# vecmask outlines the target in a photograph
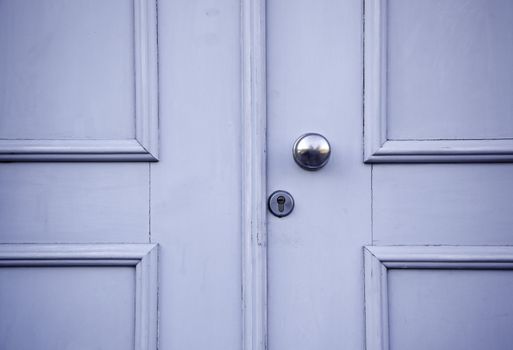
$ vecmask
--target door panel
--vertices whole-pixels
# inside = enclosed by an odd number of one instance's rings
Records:
[[[92,348],[102,350],[115,348],[137,350],[157,349],[157,292],[158,288],[157,265],[158,246],[151,244],[125,244],[0,244],[0,304],[2,311],[0,318],[0,345],[2,349],[83,349]]]
[[[51,0],[39,1],[25,0],[19,1],[5,0],[0,5],[0,71],[2,78],[0,84],[0,160],[15,161],[81,161],[94,160],[117,161],[128,160],[155,161],[158,156],[157,16],[156,0],[74,1]]]
[[[513,208],[511,201],[513,194],[513,166],[509,164],[491,164],[403,165],[395,164],[375,166],[373,170],[373,243],[377,245],[384,244],[407,244],[490,245],[513,244],[512,230],[513,218],[510,214]]]
[[[268,193],[281,189],[289,191],[295,199],[295,208],[291,215],[284,218],[268,217],[269,243],[268,280],[269,349],[358,349],[363,347],[363,288],[361,246],[370,243],[371,175],[370,168],[362,163],[362,74],[361,25],[362,5],[360,1],[324,1],[271,1],[267,2],[268,156]],[[292,157],[292,146],[296,138],[307,132],[319,132],[328,138],[333,150],[331,161],[319,172],[307,172],[296,165]]]
[[[365,303],[366,325],[366,348],[370,350],[417,348],[481,349],[488,346],[494,349],[506,349],[511,347],[511,336],[508,310],[512,308],[509,292],[511,288],[511,271],[513,264],[513,249],[509,246],[373,246],[364,248],[365,260]]]
[[[148,242],[149,220],[148,204],[149,200],[149,173],[147,164],[43,163],[13,163],[0,165],[0,238],[2,243],[40,243],[121,242]]]
[[[416,269],[390,271],[388,278],[390,348],[395,350],[418,349],[485,349],[503,350],[510,349],[513,342],[511,327],[513,323],[513,302],[511,298],[513,290],[513,270],[441,270],[431,269],[417,270]]]
[[[0,68],[2,99],[0,105],[0,139],[122,139],[133,138],[135,133],[133,119],[135,108],[133,97],[134,46],[133,33],[134,27],[133,4],[127,0],[93,1],[76,0],[72,2],[59,0],[29,1],[8,0],[0,2]]]
[[[512,105],[508,97],[513,90],[513,77],[508,66],[512,53],[512,28],[513,8],[510,2],[502,0],[492,1],[439,1],[365,0],[365,38],[364,42],[365,78],[365,161],[371,163],[394,162],[492,162],[513,160],[512,120],[509,116],[512,112]]]
[[[0,272],[0,345],[1,349],[12,349],[27,350],[36,348],[43,349],[134,349],[135,310],[134,306],[135,290],[135,272],[133,268],[123,267],[1,267]]]
[[[513,101],[510,97],[513,92],[513,71],[510,64],[513,60],[513,2],[506,0],[473,0],[469,1],[425,0],[388,0],[387,32],[388,64],[388,135],[391,140],[412,139],[493,139],[513,137]]]

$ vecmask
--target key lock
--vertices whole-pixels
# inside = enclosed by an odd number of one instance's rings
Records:
[[[322,135],[315,133],[308,133],[299,137],[295,142],[292,150],[294,159],[297,165],[303,169],[309,171],[317,171],[326,165],[331,155],[331,147],[327,139]],[[268,207],[272,214],[280,218],[288,215],[294,210],[294,200],[291,194],[286,191],[279,190],[272,193],[268,200]]]

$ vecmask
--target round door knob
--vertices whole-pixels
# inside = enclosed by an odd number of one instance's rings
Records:
[[[313,171],[318,170],[325,166],[330,158],[331,148],[327,139],[322,135],[315,133],[308,133],[299,137],[295,142],[293,148],[293,156],[296,163],[303,169]]]

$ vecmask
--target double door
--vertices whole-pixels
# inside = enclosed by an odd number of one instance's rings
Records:
[[[0,349],[156,349],[241,349],[250,350],[365,349],[369,350],[446,349],[511,349],[513,342],[512,262],[513,132],[513,3],[508,0],[267,0],[194,0],[112,0],[106,1],[0,0],[0,185]],[[307,172],[292,159],[294,140],[311,131],[328,139],[332,154],[323,169]],[[276,190],[285,190],[294,198],[294,210],[286,217],[277,217],[267,210],[267,197]]]

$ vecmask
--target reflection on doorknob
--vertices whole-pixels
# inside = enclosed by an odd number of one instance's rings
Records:
[[[331,149],[329,142],[324,136],[316,133],[308,133],[299,137],[295,142],[293,148],[293,156],[296,163],[303,169],[311,171],[319,170],[326,165],[330,157]]]

